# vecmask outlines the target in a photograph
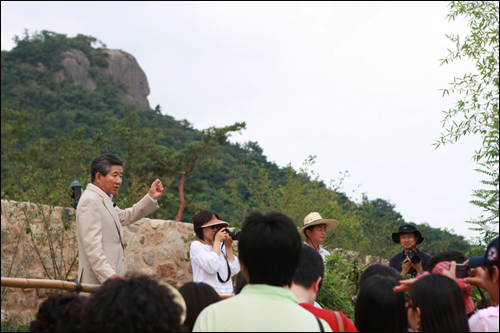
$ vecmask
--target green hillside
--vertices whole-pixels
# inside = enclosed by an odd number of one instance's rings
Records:
[[[104,44],[93,37],[81,35],[72,38],[53,32],[43,31],[16,39],[17,46],[10,51],[1,51],[2,157],[2,199],[37,202],[53,205],[69,205],[69,185],[75,177],[85,186],[89,181],[90,160],[101,152],[113,152],[125,158],[124,182],[117,199],[120,205],[130,205],[141,196],[154,178],[160,178],[168,187],[168,192],[160,198],[160,209],[152,215],[156,218],[173,219],[178,215],[180,203],[179,188],[182,178],[182,171],[186,173],[184,189],[185,208],[181,221],[189,221],[198,210],[208,209],[218,212],[235,227],[240,227],[244,216],[253,210],[278,210],[292,217],[299,227],[303,217],[312,211],[319,211],[324,218],[335,218],[342,223],[328,235],[330,248],[340,247],[386,258],[400,250],[389,238],[405,220],[392,204],[382,199],[368,200],[356,205],[343,194],[327,188],[324,183],[307,172],[278,166],[267,159],[257,142],[248,142],[244,145],[227,142],[230,134],[245,129],[245,123],[228,124],[223,128],[211,128],[204,131],[197,130],[186,120],[177,120],[161,111],[160,105],[153,109],[138,107],[123,101],[123,95],[130,94],[130,86],[118,79],[110,69],[110,60]],[[463,237],[419,223],[418,228],[425,232],[426,241],[421,249],[431,253],[446,250],[468,251],[469,246]],[[72,52],[88,59],[87,78],[96,84],[95,89],[88,89],[63,74],[66,69],[61,62],[63,52]]]

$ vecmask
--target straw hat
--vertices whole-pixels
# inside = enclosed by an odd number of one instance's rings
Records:
[[[207,222],[200,227],[200,228],[204,228],[213,226],[218,225],[225,225],[223,226],[228,227],[229,224],[226,222],[215,218],[210,221]]]
[[[180,292],[175,288],[169,284],[163,281],[158,281],[161,285],[166,287],[172,293],[173,297],[173,301],[179,305],[180,305],[183,311],[181,315],[180,321],[181,325],[183,324],[186,318],[187,307],[184,299]]]
[[[299,229],[299,233],[303,236],[305,236],[304,231],[306,228],[312,226],[320,224],[326,224],[327,231],[328,231],[336,227],[339,223],[339,222],[333,219],[323,219],[319,213],[317,212],[313,212],[309,214],[304,218],[304,226]]]

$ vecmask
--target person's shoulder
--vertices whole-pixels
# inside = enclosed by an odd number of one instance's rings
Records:
[[[476,313],[479,317],[483,318],[494,317],[499,317],[499,307],[498,305],[496,306],[492,306],[478,310]]]
[[[203,247],[203,245],[200,241],[196,240],[194,241],[190,244],[191,249],[192,248],[199,248]]]
[[[394,261],[395,260],[400,256],[401,256],[401,252],[399,252],[395,254],[390,258],[390,261]]]
[[[432,256],[427,253],[418,249],[417,248],[418,252],[418,253],[421,257],[422,255],[427,258],[432,258],[430,257]]]

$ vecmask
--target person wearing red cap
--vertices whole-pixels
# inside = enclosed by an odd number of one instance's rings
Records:
[[[492,304],[490,307],[477,311],[469,320],[469,327],[471,332],[499,332],[499,238],[497,235],[488,246],[483,256],[477,256],[470,259],[468,265],[471,269],[471,277],[464,278],[465,282],[483,289],[489,293]]]

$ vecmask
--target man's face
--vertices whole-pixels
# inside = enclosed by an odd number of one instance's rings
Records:
[[[320,224],[318,225],[313,226],[312,231],[308,231],[308,235],[311,240],[315,245],[324,241],[326,236],[326,224]]]
[[[122,178],[123,170],[122,166],[117,165],[113,165],[110,169],[106,176],[105,176],[97,172],[96,179],[96,185],[108,195],[113,194],[113,195],[117,193],[120,187],[122,182]]]
[[[417,239],[413,233],[404,233],[399,235],[399,237],[401,245],[402,246],[404,250],[410,250],[415,248]]]

